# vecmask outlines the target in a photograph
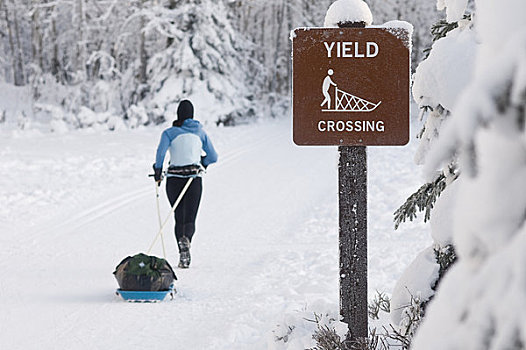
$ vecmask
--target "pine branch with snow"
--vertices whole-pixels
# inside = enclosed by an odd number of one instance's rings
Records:
[[[445,176],[441,173],[435,180],[420,187],[418,191],[411,195],[402,206],[395,211],[394,215],[395,229],[398,229],[401,223],[405,222],[407,220],[412,221],[417,217],[417,213],[423,211],[425,212],[424,218],[424,222],[427,222],[431,216],[431,211],[437,199],[445,188]]]
[[[398,281],[393,293],[391,317],[399,336],[407,339],[407,347],[412,342],[412,338],[425,316],[427,306],[432,300],[446,273],[457,261],[452,236],[452,210],[456,197],[456,184],[461,178],[462,169],[454,153],[442,168],[429,176],[432,180],[419,188],[395,213],[395,228],[407,220],[414,220],[419,212],[424,212],[424,222],[430,221],[433,245],[420,253]],[[417,67],[412,90],[414,99],[422,110],[423,128],[419,135],[420,144],[415,157],[416,164],[424,164],[430,157],[429,152],[437,145],[443,132],[444,124],[453,117],[451,112],[463,90],[472,78],[477,42],[471,18],[466,16],[464,20],[452,23],[444,21],[438,22],[433,29],[434,43],[428,57]]]
[[[457,195],[451,217],[452,235],[458,260],[449,270],[441,282],[433,301],[426,311],[426,316],[413,343],[413,349],[489,349],[494,350],[523,349],[526,339],[522,331],[525,323],[523,309],[526,304],[524,247],[526,243],[526,194],[522,187],[526,173],[524,157],[526,153],[525,133],[526,79],[526,26],[522,15],[526,9],[523,1],[507,0],[497,3],[485,0],[476,0],[477,10],[474,28],[478,45],[475,55],[476,63],[473,74],[460,91],[458,100],[450,110],[452,115],[444,124],[439,138],[428,155],[426,170],[428,174],[456,158],[463,174],[455,183]],[[506,22],[506,27],[493,24]]]
[[[465,14],[462,20],[451,22],[446,21],[448,20],[442,19],[438,21],[431,26],[431,30],[432,40],[434,42],[440,39],[445,37],[448,33],[455,29],[459,27],[459,21],[464,25],[472,21],[472,14]],[[426,58],[428,57],[431,50],[431,47],[424,49],[424,53],[426,54]]]
[[[439,246],[434,247],[435,257],[438,264],[440,268],[438,272],[439,276],[433,288],[436,291],[440,282],[450,268],[455,263],[457,259],[457,255],[454,246],[450,244],[443,247]]]

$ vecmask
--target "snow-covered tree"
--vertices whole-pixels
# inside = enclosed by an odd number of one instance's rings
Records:
[[[0,32],[1,36],[7,39],[7,45],[4,45],[4,52],[8,53],[5,57],[11,58],[3,63],[10,66],[10,76],[8,80],[17,86],[21,86],[25,85],[27,77],[26,72],[26,65],[27,61],[24,54],[24,45],[23,38],[25,26],[24,27],[23,15],[24,7],[13,0],[5,0],[0,3],[0,8],[4,22],[3,30]]]
[[[452,233],[453,229],[452,223],[453,209],[457,193],[457,180],[461,174],[462,167],[454,155],[444,167],[433,174],[430,182],[426,183],[405,202],[395,213],[395,227],[399,226],[404,220],[414,220],[419,212],[424,212],[424,221],[430,221],[433,244],[418,255],[414,261],[407,269],[397,284],[393,293],[391,318],[393,323],[399,327],[399,331],[411,338],[422,320],[428,303],[434,296],[442,278],[456,260],[456,251]],[[434,43],[426,58],[416,69],[412,91],[415,99],[422,111],[421,118],[425,122],[419,135],[420,143],[415,159],[418,164],[422,164],[426,161],[429,151],[441,136],[443,124],[449,119],[461,93],[466,87],[473,76],[477,46],[476,35],[470,15],[463,16],[464,11],[459,18],[438,21],[432,28]],[[421,314],[416,325],[410,321],[415,319],[411,313],[415,299],[419,301]]]
[[[289,94],[291,90],[291,66],[290,61],[291,43],[289,39],[289,32],[296,27],[312,27],[321,26],[327,9],[334,0],[271,0],[267,1],[245,0],[236,0],[233,12],[236,18],[235,25],[238,30],[246,35],[255,46],[253,55],[255,59],[263,65],[265,72],[261,77],[260,84],[268,100],[268,104],[274,104],[279,101],[288,105]],[[283,114],[284,111],[273,111],[274,114]]]
[[[182,98],[190,98],[201,106],[197,112],[202,121],[222,121],[226,124],[255,115],[253,100],[258,89],[258,81],[257,77],[260,72],[260,65],[249,55],[253,50],[253,44],[236,31],[228,17],[227,7],[223,1],[199,0],[191,0],[177,3],[174,9],[158,11],[145,30],[155,30],[172,38],[171,44],[151,57],[148,66],[148,82],[152,89],[150,107],[164,110],[168,118],[174,118],[177,102]]]
[[[335,0],[270,0],[266,1],[244,0],[236,0],[234,12],[237,17],[238,29],[246,34],[260,49],[255,52],[258,60],[262,62],[267,71],[265,86],[268,90],[282,94],[287,94],[290,90],[290,66],[289,62],[290,50],[290,41],[287,40],[289,31],[297,27],[322,27],[327,9]],[[415,26],[413,37],[413,63],[418,64],[423,57],[423,50],[431,44],[431,37],[429,27],[437,20],[437,14],[434,10],[435,0],[412,1],[408,0],[368,0],[368,4],[375,18],[375,23],[379,24],[393,20],[406,20]]]
[[[455,162],[462,173],[458,179],[447,187],[440,200],[449,193],[441,211],[437,202],[435,210],[443,213],[432,217],[437,230],[454,245],[459,258],[442,280],[413,342],[412,349],[524,349],[526,342],[524,331],[525,319],[521,311],[526,302],[525,265],[523,249],[526,245],[526,193],[522,185],[526,176],[525,108],[526,104],[526,27],[523,17],[526,5],[522,0],[507,0],[499,2],[477,0],[473,26],[460,26],[436,42],[452,44],[463,42],[454,52],[457,59],[473,55],[472,65],[450,64],[448,70],[457,75],[467,68],[472,71],[465,83],[457,89],[454,103],[444,106],[450,114],[440,127],[438,137],[431,145],[426,164],[427,174],[431,177],[435,176],[437,169]],[[446,6],[449,23],[463,20],[467,0],[438,1],[441,6]]]
[[[256,115],[277,116],[287,114],[291,88],[290,42],[288,38],[291,29],[301,26],[321,26],[327,9],[334,0],[187,0],[52,0],[2,0],[0,6],[0,79],[14,85],[30,85],[35,109],[28,118],[35,118],[45,124],[58,119],[74,127],[84,127],[87,113],[83,107],[105,115],[96,119],[103,123],[116,118],[124,119],[129,126],[137,125],[136,111],[145,109],[147,116],[139,119],[147,123],[158,123],[174,117],[173,104],[182,97],[195,99],[199,118],[228,124]],[[434,0],[426,0],[406,10],[407,4],[401,0],[382,1],[370,0],[372,12],[387,20],[405,19],[411,22],[431,23],[424,5]],[[15,116],[6,115],[7,121],[14,120]],[[57,108],[63,112],[56,114]]]

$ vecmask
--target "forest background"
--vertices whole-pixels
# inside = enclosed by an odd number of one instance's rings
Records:
[[[289,31],[296,27],[322,26],[325,14],[332,0],[125,0],[0,0],[0,91],[3,97],[0,101],[0,123],[19,129],[37,128],[60,132],[78,128],[100,128],[105,129],[134,128],[144,125],[158,124],[174,119],[176,106],[181,98],[190,98],[198,107],[198,118],[205,123],[236,125],[264,116],[277,117],[288,114],[291,88],[290,42]],[[412,60],[414,69],[424,57],[424,50],[431,46],[430,26],[439,18],[435,0],[370,0],[375,25],[396,19],[408,21],[414,25]]]

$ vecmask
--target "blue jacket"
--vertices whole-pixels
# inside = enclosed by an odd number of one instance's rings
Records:
[[[172,127],[167,129],[162,133],[160,142],[157,149],[156,157],[155,168],[162,169],[163,164],[166,152],[170,150],[170,165],[178,166],[195,165],[201,164],[206,167],[211,164],[217,161],[218,157],[212,143],[203,129],[199,121],[192,119],[186,119],[181,127]],[[204,150],[206,156],[201,156]]]

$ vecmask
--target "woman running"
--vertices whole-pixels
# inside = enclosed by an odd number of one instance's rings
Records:
[[[153,166],[155,174],[154,178],[160,187],[162,179],[162,169],[166,151],[170,150],[170,162],[166,174],[166,192],[170,203],[172,207],[190,178],[194,178],[175,211],[175,233],[180,255],[179,268],[188,268],[191,262],[190,247],[195,230],[195,223],[202,192],[202,173],[209,165],[217,161],[217,154],[209,138],[198,121],[193,119],[194,111],[192,103],[188,100],[182,100],[179,105],[177,111],[177,120],[173,121],[173,126],[162,133],[160,142],[157,149],[156,160]]]

